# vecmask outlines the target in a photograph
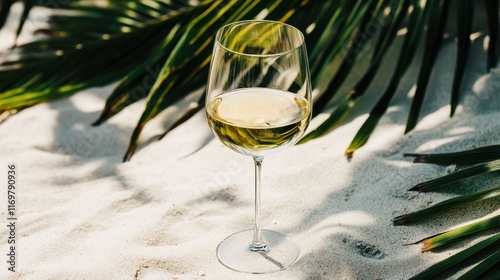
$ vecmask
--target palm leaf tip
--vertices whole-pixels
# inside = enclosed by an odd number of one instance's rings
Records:
[[[422,242],[422,246],[421,250],[422,254],[423,252],[427,252],[435,248],[435,243],[433,241],[432,237],[428,237],[427,239],[421,240],[414,243],[411,243],[414,245]]]
[[[345,152],[345,155],[348,160],[352,159],[354,152],[366,144],[371,135],[371,133],[375,127],[373,126],[373,122],[371,122],[367,120],[360,129]]]
[[[441,234],[437,234],[426,238],[407,245],[416,245],[420,243],[422,243],[421,253],[427,252],[435,248],[436,248],[436,244],[433,239],[435,237],[443,234],[442,232]]]
[[[347,149],[345,152],[344,156],[349,160],[351,160],[353,156],[355,149]]]
[[[423,243],[423,245],[421,249],[421,252],[425,252],[430,251],[433,246],[433,244],[431,240],[425,240]]]
[[[398,226],[407,224],[409,221],[409,220],[406,215],[400,215],[402,216],[398,216],[394,218],[393,219],[392,221],[394,226]]]
[[[420,183],[414,186],[407,191],[410,191],[425,192],[426,188],[428,184],[428,182],[423,182],[421,183]]]
[[[98,126],[105,122],[107,120],[111,117],[111,114],[108,114],[107,111],[104,110],[98,118],[98,119],[94,121],[91,125],[94,126]]]
[[[414,157],[413,162],[414,163],[427,163],[428,161],[429,156],[425,154],[422,154],[406,153],[402,156],[407,157]]]
[[[498,228],[500,225],[500,216],[496,216],[470,224],[451,230],[433,235],[417,242],[414,244],[418,243],[423,242],[422,252],[429,251],[450,244],[468,237],[491,229]]]
[[[130,145],[127,149],[127,150],[123,158],[123,162],[125,162],[130,161],[135,152],[137,148],[137,145]]]

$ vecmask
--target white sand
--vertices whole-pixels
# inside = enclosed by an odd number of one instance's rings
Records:
[[[215,250],[220,241],[234,232],[253,227],[253,166],[250,158],[232,152],[212,137],[203,114],[199,114],[160,141],[153,141],[171,122],[175,109],[165,112],[146,127],[141,141],[151,143],[139,150],[129,163],[120,163],[130,136],[145,104],[135,104],[100,127],[89,126],[97,117],[112,88],[90,89],[69,98],[35,106],[16,115],[0,126],[0,213],[2,220],[0,239],[0,279],[404,279],[480,240],[469,240],[437,253],[420,253],[420,245],[402,245],[499,211],[496,207],[483,204],[448,213],[408,226],[393,227],[392,217],[420,209],[454,195],[451,187],[446,194],[418,194],[405,191],[414,184],[446,174],[452,168],[414,164],[402,154],[406,152],[449,152],[500,142],[500,99],[500,68],[484,75],[485,61],[481,38],[475,42],[460,107],[455,117],[450,120],[448,102],[453,72],[455,45],[447,41],[440,55],[423,111],[425,116],[413,132],[403,137],[412,83],[417,73],[415,66],[410,70],[390,108],[367,145],[356,152],[350,164],[343,156],[343,151],[366,118],[366,106],[359,107],[360,115],[326,136],[266,158],[263,167],[263,227],[288,234],[301,246],[299,260],[287,270],[267,275],[248,275],[230,271],[217,261]],[[15,273],[7,271],[7,239],[6,172],[8,163],[16,163],[18,168],[17,209],[17,260]],[[490,176],[485,176],[479,184],[468,181],[455,188],[460,194],[467,188],[477,189],[494,186]],[[370,95],[377,96],[386,80],[382,73]]]

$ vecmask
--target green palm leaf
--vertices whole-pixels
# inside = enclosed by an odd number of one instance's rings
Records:
[[[395,70],[384,93],[371,111],[368,118],[357,133],[347,149],[345,153],[348,158],[352,157],[354,151],[366,144],[368,140],[382,116],[386,111],[399,85],[401,79],[411,63],[415,54],[417,43],[423,29],[426,16],[437,8],[437,1],[431,2],[435,4],[429,4],[423,1],[417,3],[414,9],[418,9],[412,13],[411,23],[408,26],[408,32],[403,43],[397,65]]]
[[[80,90],[87,87],[104,85],[121,78],[141,62],[149,58],[156,49],[159,42],[164,39],[170,28],[181,18],[182,12],[173,12],[147,24],[141,28],[125,33],[112,34],[98,40],[94,39],[92,43],[83,41],[78,37],[54,35],[59,39],[66,42],[67,48],[55,51],[49,43],[38,45],[46,50],[47,55],[29,61],[31,55],[29,51],[21,52],[21,57],[30,63],[20,64],[12,71],[8,68],[0,67],[0,72],[4,72],[19,75],[15,82],[7,83],[2,88],[3,92],[0,96],[0,109],[7,110],[23,108],[41,102]],[[42,64],[52,66],[42,73],[37,69]],[[185,13],[196,8],[190,7],[184,9]],[[24,45],[18,48],[23,51]],[[63,55],[58,55],[59,51]]]
[[[407,157],[415,157],[414,163],[432,163],[441,165],[460,164],[466,164],[477,163],[495,160],[500,158],[500,145],[493,145],[491,146],[487,146],[465,151],[453,153],[433,154],[427,154],[405,153],[404,156]]]
[[[448,271],[448,270],[460,268],[462,263],[467,260],[482,253],[494,250],[498,253],[498,247],[500,244],[500,233],[493,236],[476,244],[475,245],[456,254],[442,261],[437,263],[418,274],[409,279],[416,280],[422,280],[433,279],[439,276],[443,273]]]
[[[457,197],[441,202],[425,209],[397,217],[392,220],[395,225],[401,225],[422,219],[430,215],[459,206],[492,199],[497,200],[500,196],[500,186],[491,189]],[[451,230],[428,237],[415,243],[425,242],[421,251],[427,251],[435,249],[491,229],[498,229],[500,225],[500,216],[498,215]],[[405,154],[405,156],[415,156],[415,162],[420,162],[440,164],[467,164],[481,162],[500,157],[496,154],[499,145],[493,145],[455,153],[429,155],[425,154]],[[450,269],[456,270],[462,267],[464,262],[471,259],[488,248],[492,250],[497,249],[500,235],[497,235],[436,264],[414,277],[414,279],[431,279]],[[434,191],[445,185],[477,175],[500,170],[500,159],[475,165],[471,167],[415,186],[410,190],[425,191]],[[496,254],[481,263],[464,275],[464,279],[473,279],[487,275],[491,276],[499,271],[494,269],[498,256]]]
[[[317,29],[317,44],[314,45],[309,54],[313,84],[317,84],[319,82],[317,77],[322,76],[321,73],[326,72],[325,61],[331,62],[331,61],[340,51],[340,44],[345,43],[349,38],[357,25],[363,14],[364,8],[366,4],[361,1],[349,1],[343,0],[342,2],[332,6],[333,9],[327,23],[323,28],[329,32],[327,33]]]
[[[321,136],[329,132],[338,126],[356,104],[359,99],[366,91],[373,80],[383,60],[395,37],[397,29],[399,28],[406,15],[410,2],[408,1],[402,1],[394,13],[393,19],[390,24],[386,25],[381,32],[381,34],[391,34],[388,36],[383,36],[381,35],[376,45],[370,67],[359,81],[333,112],[328,119],[315,129],[302,138],[299,143],[304,143],[308,141]],[[419,11],[421,7],[417,6],[412,13],[412,20],[410,25],[411,27],[415,19],[422,15]],[[331,85],[337,85],[339,84],[333,81],[332,80]],[[329,90],[335,91],[336,89],[330,87]]]
[[[410,191],[426,192],[433,191],[442,187],[458,181],[460,181],[470,177],[486,173],[493,172],[500,170],[500,160],[497,160],[489,162],[480,164],[452,173],[448,175],[421,183],[418,184],[411,188]]]
[[[161,64],[167,59],[168,55],[174,48],[182,33],[181,26],[178,21],[173,21],[172,22],[170,32],[165,39],[163,44],[143,63],[134,69],[122,79],[119,85],[114,90],[111,95],[107,98],[105,106],[99,118],[94,123],[94,125],[98,125],[115,115],[128,106],[142,99],[147,97],[154,83],[158,78],[161,68]],[[181,23],[185,16],[183,15],[179,15],[183,18],[179,20]]]
[[[457,279],[460,280],[464,280],[485,279],[493,279],[497,280],[500,279],[500,251],[497,252],[470,270]]]
[[[486,6],[486,10],[488,17],[489,34],[490,38],[488,45],[488,51],[487,70],[489,73],[489,70],[497,65],[497,61],[498,53],[497,55],[498,40],[498,36],[500,21],[498,10],[499,10],[499,5],[498,0],[485,0]]]
[[[262,10],[266,8],[271,11],[277,9],[282,5],[289,5],[281,1],[271,4],[264,1],[245,2],[233,1],[227,3],[221,7],[221,1],[215,1],[207,10],[194,20],[190,22],[182,36],[165,63],[156,81],[148,95],[148,101],[145,109],[132,135],[128,149],[124,157],[124,161],[130,160],[136,149],[139,136],[145,124],[153,118],[165,108],[172,105],[187,94],[183,91],[176,90],[175,86],[182,81],[188,80],[192,78],[198,73],[202,71],[206,71],[208,66],[213,38],[213,34],[225,23],[255,16]],[[225,19],[223,22],[219,19]]]
[[[372,110],[369,118],[357,134],[346,153],[350,156],[353,151],[365,144],[384,113],[397,88],[402,75],[412,59],[423,28],[427,25],[428,33],[426,52],[408,124],[416,124],[426,84],[439,48],[439,43],[447,13],[448,0],[434,1],[390,1],[386,0],[354,1],[273,1],[268,2],[260,1],[170,1],[162,0],[132,1],[108,0],[104,6],[92,1],[77,0],[58,2],[56,8],[43,1],[25,0],[25,16],[33,5],[46,5],[54,11],[47,28],[36,31],[44,36],[14,49],[17,57],[0,62],[0,112],[8,111],[15,112],[35,104],[70,94],[84,88],[103,85],[118,80],[122,80],[108,99],[101,116],[94,124],[99,124],[118,113],[127,106],[143,98],[148,98],[148,106],[132,136],[126,159],[132,155],[143,126],[159,112],[185,97],[188,93],[173,93],[188,79],[201,81],[181,88],[191,90],[204,86],[201,76],[208,60],[210,45],[209,38],[222,23],[251,17],[266,11],[267,18],[286,21],[304,30],[309,48],[313,82],[317,94],[313,109],[315,116],[333,100],[341,84],[345,81],[368,42],[375,40],[369,68],[326,121],[303,139],[301,143],[323,135],[335,128],[359,101],[378,72],[385,53],[392,44],[400,25],[408,18],[408,32],[405,36],[409,43],[404,46],[394,74],[384,95]],[[451,104],[454,111],[465,66],[472,16],[471,1],[467,1],[468,5],[458,5],[464,20],[459,21],[459,49]],[[218,13],[231,6],[231,13],[220,12],[225,18],[215,24],[201,25],[199,32],[187,32],[193,36],[200,36],[193,41],[202,53],[177,51],[188,40],[184,36],[189,25],[198,20],[216,2]],[[495,61],[495,45],[498,26],[497,2],[486,0],[489,16],[490,36],[489,61]],[[389,20],[382,28],[377,39],[362,33],[380,19]],[[14,1],[1,1],[0,23],[5,20]],[[42,65],[54,65],[42,73],[38,70]],[[160,76],[158,68],[176,69],[171,73],[166,70]],[[426,3],[434,7],[432,13],[423,8]],[[405,16],[409,5],[413,5],[413,14]],[[188,64],[195,72],[182,72]],[[92,64],[98,67],[98,71],[89,71]],[[147,38],[140,34],[151,34]]]
[[[61,1],[47,1],[25,0],[2,0],[0,3],[0,30],[4,26],[12,6],[16,2],[23,2],[23,9],[21,14],[19,23],[15,33],[16,39],[18,38],[24,26],[33,7],[38,6],[45,6],[53,8],[59,8],[57,9],[67,8],[75,0]]]
[[[424,98],[427,87],[432,71],[433,66],[436,60],[440,47],[441,42],[443,37],[449,9],[450,0],[437,0],[431,1],[432,5],[432,10],[428,25],[423,59],[417,81],[416,90],[408,116],[405,132],[405,134],[412,130],[416,125],[418,120],[419,114]]]
[[[316,73],[311,76],[316,77],[317,72],[324,63],[322,62],[327,50],[331,50],[341,32],[342,27],[345,23],[347,16],[346,5],[353,5],[357,1],[351,1],[341,0],[339,1],[325,1],[325,5],[320,5],[316,8],[311,9],[311,12],[306,15],[309,18],[315,18],[316,20],[301,28],[301,30],[306,30],[311,24],[315,27],[308,35],[306,32],[306,44],[309,48],[310,68],[312,73]],[[323,31],[328,30],[328,33]]]
[[[455,67],[455,72],[452,89],[450,102],[451,108],[450,114],[451,118],[454,114],[459,100],[459,94],[460,88],[465,70],[469,52],[470,45],[471,43],[470,36],[472,28],[473,18],[474,5],[472,0],[466,0],[458,6],[457,4],[458,9],[457,18],[458,35],[457,36],[458,40],[457,47],[458,45],[457,54],[457,64]]]
[[[468,236],[494,228],[500,226],[500,216],[497,216],[487,219],[455,229],[434,235],[413,243],[416,244],[421,242],[425,243],[423,245],[422,252],[433,250],[452,243],[463,239]]]
[[[124,159],[129,160],[137,147],[142,128],[160,112],[187,97],[192,92],[204,88],[214,33],[223,24],[241,19],[264,18],[288,22],[304,31],[311,65],[313,85],[315,89],[314,117],[330,104],[360,59],[369,59],[368,67],[349,93],[345,95],[328,119],[301,140],[302,143],[330,132],[349,114],[369,88],[402,26],[406,26],[407,30],[395,69],[382,96],[372,109],[368,118],[356,135],[346,151],[348,156],[366,143],[391,102],[402,78],[412,61],[425,29],[426,33],[424,56],[417,81],[417,89],[408,117],[405,133],[411,131],[417,123],[429,80],[439,49],[449,9],[449,0],[424,1],[350,0],[311,1],[307,0],[247,1],[234,0],[178,1],[160,0],[56,1],[57,7],[53,7],[54,1],[22,0],[24,6],[16,35],[20,33],[33,6],[46,6],[52,10],[47,27],[36,31],[37,37],[2,54],[0,65],[0,122],[7,116],[35,104],[70,94],[85,88],[120,82],[109,97],[96,125],[116,115],[127,106],[141,99],[147,99],[146,107],[133,133]],[[435,155],[407,154],[415,157],[415,161],[440,164],[480,164],[415,186],[412,190],[431,191],[460,180],[477,175],[500,170],[500,151],[497,145],[456,153]],[[472,0],[466,0],[457,5],[457,60],[451,95],[451,116],[455,112],[469,53],[474,8]],[[395,223],[408,223],[430,214],[457,206],[498,197],[498,187],[485,191],[453,198],[425,209],[396,218]],[[434,277],[447,270],[459,267],[462,261],[485,250],[498,248],[498,234],[434,266],[417,277]],[[489,38],[488,51],[488,70],[496,65],[499,27],[498,0],[485,0],[488,17]],[[424,242],[430,242],[432,246],[439,246],[497,225],[498,221],[496,217],[434,236]],[[498,252],[482,262],[463,276],[466,280],[484,276],[498,275],[492,267],[498,266]],[[204,94],[200,94],[197,101],[174,118],[173,123],[160,138],[204,108]],[[0,29],[4,24],[15,0],[0,0]],[[387,21],[376,34],[367,37],[364,31],[380,18]],[[371,44],[373,48],[371,55],[364,50]]]
[[[500,197],[500,186],[492,189],[475,193],[473,194],[465,195],[450,199],[439,203],[425,209],[408,214],[396,217],[393,220],[394,225],[402,225],[406,224],[426,218],[431,214],[437,213],[446,210],[457,207],[463,205],[486,200],[491,199],[496,197]]]
[[[321,96],[314,102],[313,117],[320,113],[329,102],[335,95],[339,87],[346,79],[356,61],[359,57],[362,51],[368,42],[365,32],[367,24],[373,21],[381,12],[385,1],[379,1],[373,0],[363,6],[359,5],[363,12],[357,12],[356,14],[361,16],[354,20],[355,26],[357,27],[354,31],[353,38],[351,43],[352,45],[343,55],[344,57],[340,65],[336,71],[336,73],[330,81],[327,88]],[[333,62],[333,60],[341,50],[341,46],[337,45],[336,52],[330,53],[328,60]],[[348,24],[346,28],[350,28]]]
[[[81,49],[75,49],[62,56],[53,56],[45,61],[53,67],[42,73],[36,74],[38,64],[31,65],[20,65],[21,69],[32,74],[11,84],[9,89],[0,95],[0,109],[17,109],[45,101],[49,98],[55,98],[61,95],[71,93],[86,87],[103,85],[119,79],[132,69],[138,59],[146,59],[154,50],[156,43],[156,36],[162,36],[163,22],[126,34],[118,35],[107,42],[102,41]],[[109,56],[110,50],[115,50],[114,56]]]

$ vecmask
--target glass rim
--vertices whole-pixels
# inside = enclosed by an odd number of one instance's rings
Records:
[[[217,45],[227,51],[235,54],[248,56],[253,57],[273,57],[282,56],[295,51],[305,45],[305,37],[303,33],[297,28],[287,23],[282,22],[278,21],[268,20],[240,20],[242,21],[237,21],[226,24],[219,28],[215,36],[215,41]],[[300,35],[301,42],[298,46],[290,49],[286,51],[277,53],[269,54],[251,54],[237,51],[230,49],[222,44],[219,39],[221,34],[222,30],[230,26],[238,24],[247,23],[273,23],[281,25],[294,30]]]

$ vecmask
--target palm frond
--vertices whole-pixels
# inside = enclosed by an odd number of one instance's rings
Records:
[[[450,184],[456,182],[478,175],[493,172],[500,170],[500,160],[496,160],[489,162],[475,165],[469,168],[464,169],[441,177],[418,184],[411,188],[410,191],[426,192],[435,191],[435,190]]]
[[[329,47],[335,43],[333,39],[339,36],[340,30],[345,20],[346,11],[344,8],[348,3],[352,4],[356,2],[354,1],[339,0],[341,1],[325,1],[322,3],[318,1],[310,1],[307,3],[316,3],[307,13],[294,13],[297,15],[301,15],[306,18],[306,21],[302,21],[303,25],[301,27],[299,22],[295,22],[296,27],[297,25],[302,30],[313,29],[305,33],[306,45],[310,48],[309,50],[310,66],[311,72],[316,71],[320,68],[323,63],[320,58],[324,57],[326,50],[333,49]],[[329,30],[329,36],[325,31],[325,30]],[[309,21],[308,19],[313,19],[313,21]],[[317,77],[314,73],[313,77]],[[294,23],[292,20],[290,23]]]
[[[357,133],[347,149],[345,153],[348,158],[352,157],[354,151],[366,144],[380,119],[386,111],[395,93],[404,74],[410,65],[416,52],[419,38],[424,27],[425,18],[436,9],[436,1],[432,2],[434,4],[429,4],[428,2],[420,1],[414,7],[411,20],[408,26],[408,32],[405,37],[396,68],[383,95],[372,109],[368,118]]]
[[[450,0],[436,0],[432,2],[432,10],[428,24],[423,59],[419,73],[416,86],[416,90],[408,116],[405,132],[405,134],[412,130],[416,125],[419,117],[419,113],[422,105],[434,64],[436,60],[444,33],[449,10]]]
[[[165,39],[161,47],[156,51],[141,64],[125,76],[107,99],[105,106],[99,118],[94,123],[94,125],[98,125],[115,115],[128,106],[138,101],[147,97],[154,83],[158,78],[161,68],[161,64],[167,59],[168,55],[174,48],[182,33],[181,30],[181,23],[172,21],[172,26],[169,33]]]
[[[3,52],[0,64],[0,121],[30,106],[56,98],[62,97],[86,88],[119,82],[107,100],[101,115],[94,124],[101,124],[138,100],[147,99],[146,107],[132,135],[124,160],[129,160],[136,150],[143,127],[162,111],[188,97],[191,92],[196,92],[198,100],[174,117],[174,122],[160,138],[204,108],[204,87],[215,33],[223,24],[244,19],[271,19],[290,23],[303,31],[308,46],[313,85],[315,89],[314,117],[335,101],[339,90],[361,59],[369,59],[368,66],[349,92],[344,93],[330,117],[302,139],[301,144],[324,135],[336,128],[358,103],[370,87],[402,26],[406,29],[395,68],[381,97],[372,108],[367,119],[355,136],[346,151],[348,157],[366,143],[387,110],[403,76],[412,62],[423,34],[425,34],[425,49],[417,80],[417,89],[408,116],[405,133],[411,131],[417,124],[427,88],[445,30],[450,0],[425,1],[349,0],[312,1],[308,0],[274,1],[202,0],[198,1],[142,0],[109,0],[105,1],[69,0],[42,1],[28,0],[1,0],[0,5],[0,30],[4,25],[14,3],[22,1],[24,5],[15,35],[19,36],[33,6],[45,6],[51,10],[47,28],[38,29],[32,41]],[[436,155],[420,154],[405,154],[415,157],[415,162],[443,164],[478,164],[457,172],[416,185],[411,190],[430,191],[473,176],[500,170],[500,146],[496,145],[462,152]],[[457,4],[457,60],[450,100],[452,116],[458,104],[460,89],[467,67],[475,1],[466,0]],[[434,213],[462,205],[499,197],[499,187],[454,198],[422,210],[395,218],[394,224],[408,223]],[[458,267],[464,260],[488,250],[498,248],[500,238],[498,234],[439,263],[418,275],[415,279],[426,279]],[[424,242],[429,242],[429,250],[483,230],[498,226],[498,216],[434,236]],[[497,0],[485,0],[488,19],[489,38],[487,64],[489,69],[495,67],[498,59],[499,5]],[[498,252],[485,260],[462,276],[467,279],[482,276],[498,275]],[[374,34],[365,34],[378,21],[385,21]],[[373,52],[368,55],[367,46],[372,46]]]
[[[321,136],[331,131],[340,124],[341,121],[346,117],[350,110],[354,107],[358,100],[366,91],[373,80],[381,65],[382,61],[395,38],[397,29],[401,26],[402,22],[406,16],[410,3],[409,1],[402,1],[395,11],[390,10],[393,14],[390,24],[388,24],[381,30],[381,34],[377,42],[369,69],[367,71],[355,86],[337,107],[327,120],[322,123],[322,124],[302,138],[299,143],[304,143],[308,141]],[[330,84],[328,91],[334,92],[338,89],[340,82],[335,82],[335,77]],[[418,13],[417,9],[414,14],[415,15],[419,14]],[[382,34],[390,34],[387,36],[383,36]],[[337,88],[332,88],[335,84]],[[321,110],[321,104],[320,108],[315,108]]]
[[[221,1],[216,1],[210,6],[203,13],[194,20],[190,22],[182,36],[165,63],[160,73],[158,78],[148,94],[148,101],[145,109],[132,135],[128,149],[124,157],[124,161],[128,161],[134,153],[137,147],[137,142],[144,125],[164,109],[172,105],[186,95],[186,91],[181,91],[176,89],[176,85],[183,81],[191,79],[199,73],[205,73],[201,76],[206,76],[210,59],[211,47],[213,43],[213,35],[224,23],[254,17],[265,8],[271,12],[275,10],[279,10],[280,5],[290,5],[282,1],[277,1],[278,5],[264,1],[246,2],[232,1],[231,4],[227,3],[221,7]],[[185,85],[192,85],[192,83],[188,83]]]
[[[459,277],[458,280],[463,280],[486,279],[500,279],[500,250],[480,263],[466,273]]]
[[[497,65],[498,53],[498,36],[500,21],[499,12],[498,14],[499,6],[498,0],[485,0],[486,13],[488,17],[489,35],[488,51],[487,66],[487,71],[489,72],[491,68],[495,67]]]
[[[431,236],[416,242],[414,244],[418,243],[423,242],[422,252],[433,250],[460,240],[471,235],[491,229],[500,226],[500,216],[497,215],[493,217],[470,224],[462,227],[441,233]]]
[[[473,257],[481,254],[487,252],[492,251],[498,253],[498,247],[500,244],[500,233],[493,236],[476,244],[475,245],[456,254],[446,259],[435,264],[418,274],[410,278],[412,280],[424,280],[437,278],[445,272],[455,269],[460,268],[462,263]]]
[[[457,106],[459,101],[459,93],[466,67],[471,41],[470,36],[472,29],[474,5],[473,0],[466,0],[456,6],[458,7],[457,16],[458,39],[457,46],[457,64],[455,67],[455,71],[451,95],[450,106],[451,104],[450,118],[454,115]]]
[[[345,0],[339,5],[335,5],[329,20],[323,31],[318,34],[319,38],[316,45],[314,45],[309,55],[311,66],[312,83],[315,85],[319,83],[320,79],[319,77],[324,77],[325,73],[329,68],[333,62],[333,60],[340,52],[345,44],[347,44],[348,40],[357,26],[363,14],[365,5],[364,1],[351,1]]]
[[[296,0],[285,3],[281,1],[183,1],[152,0],[148,1],[87,1],[81,0],[57,1],[51,5],[43,1],[24,0],[26,16],[34,5],[48,6],[52,11],[48,27],[35,31],[41,36],[26,44],[16,47],[6,60],[0,62],[0,112],[15,112],[35,104],[70,94],[84,88],[103,85],[120,79],[119,84],[108,99],[101,115],[95,124],[102,123],[136,101],[147,97],[149,104],[132,136],[126,159],[132,155],[143,126],[159,112],[185,97],[188,93],[176,93],[179,86],[188,91],[204,86],[203,76],[209,58],[210,38],[224,22],[257,17],[290,22],[304,31],[309,48],[313,83],[315,90],[314,115],[319,114],[333,99],[358,59],[372,57],[366,71],[325,122],[302,139],[302,143],[330,132],[349,114],[369,87],[403,23],[407,22],[407,32],[395,70],[383,96],[372,110],[370,116],[355,137],[346,152],[348,156],[355,150],[365,144],[387,108],[403,74],[412,60],[423,30],[427,27],[427,45],[416,94],[409,117],[407,130],[416,123],[428,79],[438,51],[446,19],[449,0],[431,1],[390,1],[386,0],[354,1],[319,1]],[[471,1],[467,1],[468,5],[457,5],[464,21],[458,20],[459,49],[451,100],[452,110],[456,107],[461,80],[466,65],[472,16]],[[490,30],[489,65],[494,61],[498,28],[497,1],[486,0]],[[0,22],[2,26],[14,1],[1,1]],[[203,13],[214,9],[225,18],[210,23]],[[197,46],[191,52],[181,52],[188,40]],[[372,55],[363,55],[365,46],[373,42]],[[366,34],[376,23],[382,26],[373,34]],[[40,74],[40,65],[51,65],[50,69]],[[201,19],[209,24],[192,25]],[[187,65],[196,71],[182,72]],[[181,86],[187,80],[197,81],[188,85]],[[200,30],[188,31],[189,25]],[[407,14],[410,5],[413,13]],[[228,8],[232,12],[222,12]],[[168,69],[176,69],[171,74]]]
[[[23,65],[19,65],[18,71],[25,71],[31,74],[24,79],[17,80],[17,82],[10,84],[9,88],[0,95],[0,108],[7,109],[16,109],[32,105],[88,87],[105,85],[122,77],[132,69],[138,58],[145,59],[155,50],[155,36],[161,36],[163,24],[156,24],[131,33],[133,36],[119,35],[105,43],[101,42],[79,49],[72,50],[66,55],[58,56],[57,51],[53,57],[43,59],[43,63],[49,63],[53,66],[45,72],[36,74],[38,63]],[[115,50],[114,55],[109,57],[110,49]]]
[[[500,145],[492,145],[464,151],[452,153],[434,154],[428,154],[406,153],[403,155],[406,157],[415,157],[414,163],[430,163],[442,165],[459,164],[469,164],[478,163],[500,159]]]
[[[313,113],[313,117],[320,113],[329,102],[336,94],[341,84],[345,81],[362,51],[369,41],[365,32],[367,25],[379,16],[385,6],[380,5],[387,1],[372,0],[364,6],[360,7],[364,10],[359,13],[359,19],[355,19],[354,21],[356,28],[354,32],[351,44],[353,45],[347,49],[343,55],[342,61],[336,72],[336,73],[330,81],[327,88],[319,98],[314,102]],[[331,62],[338,53],[332,53],[329,59]],[[337,51],[340,51],[340,47],[337,47]]]
[[[449,199],[424,209],[394,218],[392,222],[396,225],[407,224],[455,207],[488,200],[495,199],[494,201],[500,197],[500,186],[490,189]],[[491,229],[498,229],[500,225],[500,215],[492,217],[448,231],[431,236],[416,242],[415,244],[423,242],[422,252],[438,248]],[[498,149],[498,145],[493,145],[455,153],[429,155],[425,154],[405,154],[405,156],[415,156],[415,162],[420,162],[440,164],[467,164],[487,161],[499,157],[494,153]],[[498,234],[469,248],[445,260],[434,265],[411,279],[427,279],[436,277],[450,269],[457,270],[463,267],[462,263],[471,259],[486,249],[498,249],[498,242],[500,242],[500,235]],[[500,170],[500,159],[476,165],[454,173],[426,182],[417,185],[409,190],[426,191],[436,191],[441,187],[473,176]],[[464,279],[474,279],[483,275],[491,275],[496,272],[493,264],[497,263],[497,255],[488,258],[464,275]]]
[[[4,64],[0,68],[0,72],[5,72],[12,75],[16,75],[19,79],[11,79],[16,82],[6,83],[3,88],[0,97],[0,108],[6,110],[22,108],[77,91],[87,87],[100,86],[120,79],[143,61],[148,59],[157,50],[158,44],[182,17],[183,11],[171,13],[130,32],[113,34],[101,34],[99,41],[95,39],[90,43],[80,39],[81,35],[73,36],[65,36],[63,32],[58,32],[52,35],[60,41],[65,43],[66,49],[53,49],[52,40],[40,43],[36,41],[30,44],[19,47],[20,55],[22,63],[13,64],[7,60],[7,69]],[[35,58],[29,50],[34,44],[46,50]],[[38,69],[42,63],[52,66],[41,74]],[[185,8],[184,12],[191,12],[194,8]],[[81,17],[80,13],[74,17]],[[10,78],[9,74],[3,77]],[[75,6],[76,11],[80,6]],[[14,70],[10,69],[15,66]]]
[[[461,196],[444,201],[427,208],[408,214],[396,217],[393,220],[394,225],[403,225],[429,217],[430,214],[433,214],[463,205],[486,200],[491,199],[496,197],[500,197],[500,187],[496,187],[491,189],[467,195]]]

